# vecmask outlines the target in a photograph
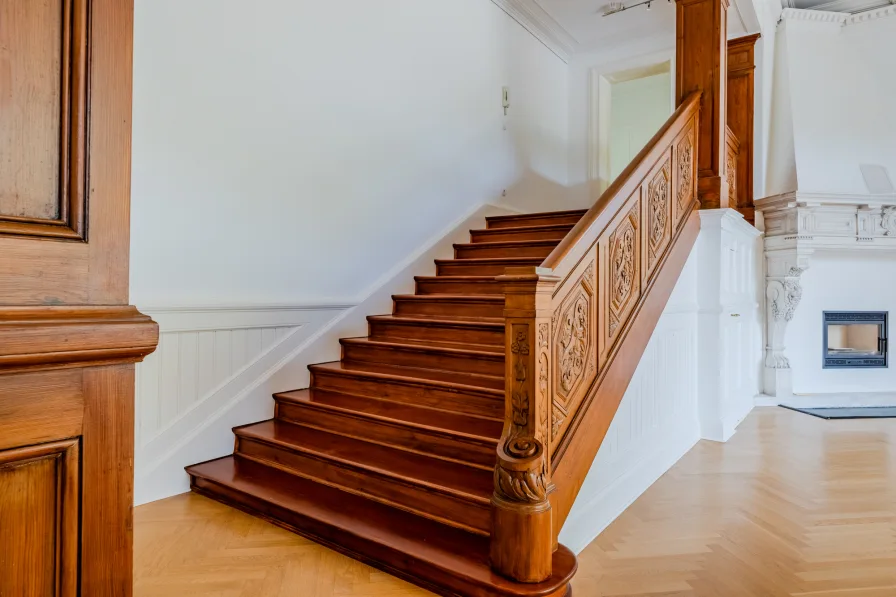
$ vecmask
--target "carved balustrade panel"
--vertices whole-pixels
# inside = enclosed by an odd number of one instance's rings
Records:
[[[653,273],[659,261],[672,239],[673,206],[672,195],[672,177],[673,165],[671,149],[666,159],[660,161],[648,177],[647,187],[642,190],[645,194],[644,225],[645,233],[643,234],[644,244],[643,248],[645,260],[642,276],[642,284],[646,284]]]
[[[676,230],[684,215],[690,212],[690,207],[697,196],[697,189],[695,183],[697,175],[695,158],[696,154],[696,120],[692,120],[682,133],[673,144],[673,194],[676,199],[673,203],[673,214],[674,226]]]
[[[553,332],[548,338],[550,344],[546,347],[553,367],[553,383],[551,395],[551,414],[550,445],[554,447],[561,438],[570,414],[575,412],[597,376],[599,302],[598,289],[598,246],[596,242],[560,286],[553,299],[551,325]]]
[[[606,248],[607,256],[607,265],[604,277],[606,292],[606,319],[607,323],[602,357],[606,357],[610,348],[616,340],[641,294],[642,285],[641,238],[642,233],[640,188],[627,204],[627,209],[616,218],[602,241]]]

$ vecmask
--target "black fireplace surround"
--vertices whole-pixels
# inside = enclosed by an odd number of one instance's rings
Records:
[[[824,311],[823,316],[823,368],[833,368],[888,368],[888,312],[860,312]]]

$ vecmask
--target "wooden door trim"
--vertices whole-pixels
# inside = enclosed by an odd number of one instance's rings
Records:
[[[139,361],[154,350],[158,342],[158,326],[150,317],[142,314],[133,306],[68,306],[64,307],[0,307],[0,374],[26,370],[91,366]]]

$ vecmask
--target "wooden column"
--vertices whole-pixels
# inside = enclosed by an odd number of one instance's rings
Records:
[[[707,209],[729,207],[729,194],[726,163],[727,61],[727,22],[728,0],[677,0],[677,36],[676,87],[679,105],[694,91],[702,91],[700,124],[698,139],[698,191],[701,207]]]
[[[491,562],[495,571],[516,581],[527,583],[539,583],[551,577],[554,546],[551,504],[549,500],[553,487],[550,479],[548,430],[551,402],[548,392],[550,385],[550,334],[552,293],[560,279],[544,274],[550,271],[530,268],[508,268],[506,275],[498,278],[504,284],[506,333],[506,399],[505,427],[498,447],[495,474],[495,489],[492,500]]]
[[[742,213],[747,221],[753,223],[755,219],[753,183],[754,157],[754,120],[755,102],[754,97],[755,45],[761,34],[755,34],[728,41],[728,79],[727,122],[739,143],[739,150],[736,179],[737,199],[736,209]]]

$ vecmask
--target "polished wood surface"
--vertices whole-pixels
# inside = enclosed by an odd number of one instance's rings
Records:
[[[134,364],[154,349],[158,339],[157,325],[127,304],[128,279],[132,5],[130,0],[5,0],[0,5],[0,162],[0,301],[0,534],[4,539],[0,559],[0,595],[35,597],[47,595],[106,597],[127,597],[132,591],[133,418]]]
[[[730,127],[726,127],[726,165],[729,178],[729,205],[733,208],[737,208],[740,192],[739,180],[740,169],[740,143],[738,138]]]
[[[488,218],[485,229],[470,231],[471,242],[455,244],[455,259],[437,261],[437,275],[416,278],[416,294],[394,296],[393,314],[369,316],[370,337],[341,339],[342,361],[311,365],[311,388],[276,394],[275,420],[235,428],[236,444],[234,456],[188,467],[194,491],[254,514],[443,595],[563,597],[575,568],[575,557],[564,548],[554,549],[549,505],[545,500],[538,513],[496,508],[494,496],[495,456],[505,419],[505,279],[501,276],[511,265],[541,263],[585,212],[581,210]],[[496,529],[517,546],[513,551],[494,553],[489,537]],[[509,579],[492,571],[492,564],[506,556],[507,565],[521,570]],[[538,533],[532,534],[532,516],[542,517]],[[537,574],[529,574],[534,559],[540,561]]]
[[[892,419],[826,421],[779,408],[755,409],[728,443],[701,441],[579,555],[579,570],[572,583],[576,597],[889,597],[896,594],[896,425]],[[140,597],[167,597],[171,595],[267,597],[292,596],[300,586],[304,597],[371,596],[422,597],[431,593],[250,516],[189,493],[137,508],[135,515],[135,596]]]
[[[677,11],[676,22],[677,31],[676,54],[676,92],[679,102],[683,102],[692,92],[701,92],[700,122],[698,147],[699,195],[702,208],[711,209],[728,207],[729,194],[726,167],[726,150],[725,135],[727,104],[727,14],[730,0],[676,0]]]
[[[550,574],[550,552],[582,485],[698,234],[696,168],[699,92],[689,97],[626,169],[573,228],[540,267],[509,267],[501,278],[505,296],[505,410],[492,501],[491,562],[501,574],[529,583]]]
[[[754,76],[755,70],[755,45],[761,34],[755,34],[734,39],[728,41],[728,80],[727,123],[739,142],[739,151],[736,176],[729,175],[729,181],[733,181],[737,188],[737,200],[736,207],[744,216],[748,222],[753,223],[755,218],[753,180],[754,158],[754,138],[755,88]]]

